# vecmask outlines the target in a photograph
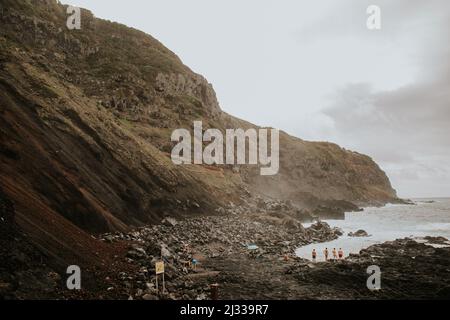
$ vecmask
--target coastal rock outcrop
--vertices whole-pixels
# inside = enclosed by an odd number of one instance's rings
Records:
[[[369,237],[370,235],[364,230],[360,230],[362,229],[358,230],[354,232],[349,232],[348,235],[350,237]]]

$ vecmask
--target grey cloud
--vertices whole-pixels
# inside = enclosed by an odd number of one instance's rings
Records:
[[[348,85],[336,92],[333,104],[323,112],[333,120],[336,137],[345,144],[368,153],[381,163],[396,182],[400,184],[399,189],[408,190],[411,180],[424,181],[422,188],[431,189],[436,188],[440,195],[444,192],[450,192],[450,82],[448,76],[444,76],[439,72],[441,67],[448,68],[448,60],[436,62],[434,68],[438,77],[432,80],[420,81],[396,90],[388,91],[374,92],[369,84],[364,83]],[[447,185],[447,190],[441,190],[442,184]]]
[[[401,195],[431,195],[450,196],[450,45],[447,40],[450,27],[450,2],[441,0],[421,1],[383,1],[375,1],[382,9],[383,28],[381,32],[373,34],[375,38],[393,42],[397,48],[411,45],[410,54],[418,70],[414,80],[408,84],[392,90],[375,90],[370,82],[346,84],[337,89],[330,98],[331,104],[322,111],[333,124],[333,129],[328,131],[328,136],[347,147],[367,153],[375,158],[387,172]],[[373,36],[354,22],[360,11],[370,3],[362,0],[358,5],[342,11],[346,18],[341,21],[325,18],[320,24],[331,21],[325,28],[318,29],[312,25],[303,30],[303,34],[315,37],[314,32],[304,30],[314,30],[321,37],[347,37],[350,31],[355,39]],[[346,5],[355,3],[347,0]],[[397,70],[392,70],[392,76]]]

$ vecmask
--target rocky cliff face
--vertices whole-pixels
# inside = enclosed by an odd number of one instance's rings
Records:
[[[260,177],[258,168],[243,166],[239,169],[196,165],[176,166],[170,160],[170,134],[174,128],[191,128],[193,120],[202,120],[205,127],[224,128],[247,128],[255,126],[222,112],[211,84],[184,65],[177,56],[151,36],[119,24],[95,18],[89,11],[82,10],[82,29],[69,31],[66,27],[66,7],[51,0],[1,0],[0,7],[0,185],[16,206],[16,220],[22,229],[31,234],[41,247],[48,248],[53,253],[73,247],[72,241],[89,238],[88,234],[107,231],[124,231],[130,227],[156,222],[166,215],[211,214],[219,207],[231,202],[239,203],[254,195],[292,201],[296,205],[314,210],[320,205],[336,206],[395,201],[396,195],[384,173],[369,157],[345,150],[334,144],[307,142],[282,133],[280,137],[280,174],[272,177]],[[66,237],[67,233],[76,234],[81,238]]]

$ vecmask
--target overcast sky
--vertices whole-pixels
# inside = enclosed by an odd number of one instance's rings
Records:
[[[446,0],[269,0],[133,0],[123,1],[101,0],[65,0],[61,2],[90,9],[98,17],[120,22],[151,34],[173,51],[194,71],[202,74],[213,84],[223,110],[259,125],[273,126],[304,139],[331,141],[373,157],[387,173],[401,197],[450,196],[450,1]],[[371,3],[381,8],[382,30],[368,30],[366,9]]]

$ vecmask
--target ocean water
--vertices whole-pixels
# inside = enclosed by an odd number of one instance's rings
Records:
[[[408,237],[420,238],[426,236],[442,236],[450,239],[450,198],[436,198],[434,199],[413,199],[416,205],[389,205],[379,208],[365,208],[363,212],[353,212],[345,214],[345,220],[324,220],[333,227],[339,227],[344,231],[344,235],[336,240],[319,244],[313,244],[301,247],[296,250],[297,256],[311,260],[311,253],[314,248],[318,253],[318,261],[323,261],[323,250],[327,247],[331,253],[332,248],[342,248],[346,256],[352,253],[357,253],[362,249],[378,243]],[[361,238],[354,238],[346,236],[350,232],[359,230],[362,229],[372,236]]]

